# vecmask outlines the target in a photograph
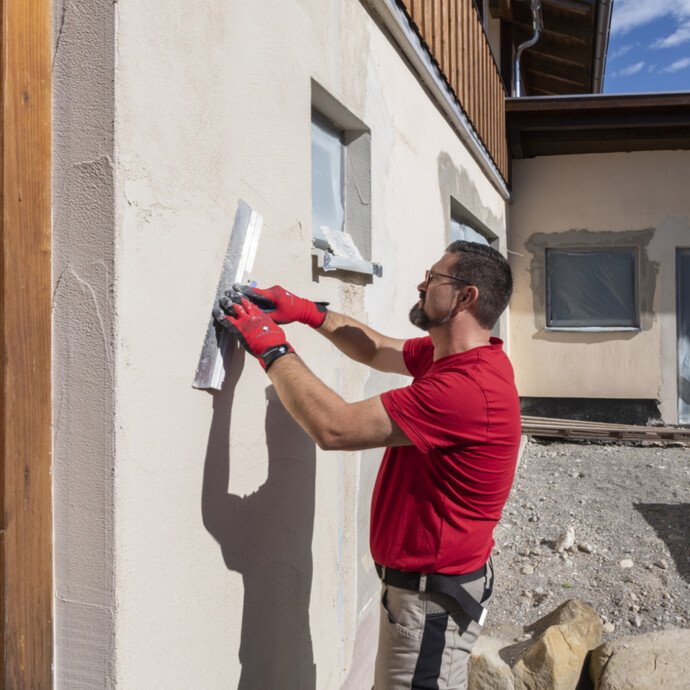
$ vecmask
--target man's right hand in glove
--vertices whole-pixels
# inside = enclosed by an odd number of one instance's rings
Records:
[[[236,336],[246,351],[256,357],[264,370],[268,370],[275,360],[287,354],[294,353],[294,349],[286,340],[284,331],[258,308],[245,298],[238,298],[232,299],[226,296],[220,298],[213,310],[214,317],[218,323]]]
[[[299,297],[277,285],[264,289],[239,284],[235,284],[233,288],[245,296],[265,313],[277,324],[285,324],[297,321],[308,325],[314,328],[319,328],[323,323],[327,314],[327,302],[315,302]]]

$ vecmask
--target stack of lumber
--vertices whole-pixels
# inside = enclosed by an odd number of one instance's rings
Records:
[[[522,416],[522,427],[523,433],[531,436],[587,440],[605,439],[614,440],[639,441],[672,441],[690,444],[690,427],[652,426],[641,426],[561,419],[527,416]]]

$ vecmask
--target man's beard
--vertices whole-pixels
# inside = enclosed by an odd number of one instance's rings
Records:
[[[432,319],[424,312],[424,299],[420,297],[420,301],[413,305],[409,313],[409,319],[412,324],[424,331],[429,331],[430,328],[437,327],[443,325],[449,321],[449,316],[439,319]]]

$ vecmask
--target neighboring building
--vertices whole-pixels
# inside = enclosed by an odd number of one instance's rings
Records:
[[[552,103],[531,98],[509,101],[508,136],[505,115],[516,47],[532,34],[529,4],[497,0],[476,5],[470,0],[368,0],[138,3],[131,0],[52,3],[53,45],[49,41],[50,4],[45,0],[9,0],[3,4],[5,65],[18,65],[3,74],[3,238],[2,557],[4,683],[9,687],[133,687],[360,688],[371,663],[378,587],[368,550],[368,503],[381,452],[324,453],[284,413],[260,367],[237,356],[224,392],[212,396],[191,386],[237,203],[242,198],[265,218],[253,274],[263,284],[281,283],[398,336],[415,334],[406,317],[424,271],[457,236],[491,243],[514,261],[517,290],[512,308],[496,329],[507,340],[527,404],[543,398],[673,399],[673,260],[688,224],[686,152],[581,153],[522,160],[533,153],[529,105]],[[611,5],[603,0],[544,0],[541,44],[524,54],[522,81],[527,96],[600,91]],[[289,326],[289,339],[313,370],[347,399],[360,399],[404,383],[349,362],[309,329]],[[567,281],[587,272],[612,282],[616,309],[587,311],[591,300],[570,301]],[[333,248],[339,237],[350,238],[361,255],[348,264]],[[554,328],[590,328],[597,317],[619,319],[603,334]],[[557,97],[556,130],[566,107]],[[672,141],[686,149],[687,133]]]
[[[516,282],[510,313],[511,354],[525,413],[644,424],[650,419],[690,425],[690,195],[690,93],[618,96],[584,96],[512,99],[506,104],[512,160],[512,204],[509,216],[509,249]]]

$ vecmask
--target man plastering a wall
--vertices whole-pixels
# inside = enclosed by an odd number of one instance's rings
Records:
[[[481,630],[493,584],[493,571],[490,559],[493,532],[509,494],[515,472],[520,438],[520,411],[512,368],[499,340],[489,333],[506,307],[512,290],[512,276],[506,259],[493,248],[459,240],[451,244],[418,286],[420,298],[410,311],[410,321],[430,335],[405,341],[387,337],[355,320],[275,286],[264,290],[245,286],[221,299],[214,313],[219,322],[233,332],[267,372],[286,409],[323,450],[355,450],[386,447],[372,499],[370,546],[382,584],[382,605],[375,679],[376,690],[411,688],[466,688],[468,655]],[[412,384],[356,403],[347,403],[315,376],[295,353],[279,325],[296,321],[311,325],[351,358],[381,371],[413,376]]]

